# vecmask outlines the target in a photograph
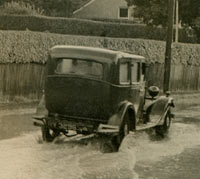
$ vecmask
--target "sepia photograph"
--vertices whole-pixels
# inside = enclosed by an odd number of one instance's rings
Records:
[[[200,0],[35,0],[0,0],[0,179],[200,179],[200,45]]]

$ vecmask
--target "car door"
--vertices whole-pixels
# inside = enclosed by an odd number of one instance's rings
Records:
[[[121,99],[117,101],[119,101],[126,100],[132,102],[134,105],[135,111],[137,114],[140,109],[141,104],[143,104],[144,100],[144,95],[145,91],[144,88],[144,84],[143,77],[140,75],[142,74],[141,63],[139,60],[135,59],[127,58],[122,58],[124,59],[120,59],[119,68],[119,83],[121,87],[120,88],[120,93],[119,98]]]
[[[132,101],[134,104],[135,109],[136,113],[138,113],[138,109],[139,110],[141,97],[140,96],[142,95],[143,91],[140,81],[141,77],[141,72],[140,68],[141,66],[139,61],[135,60],[132,59],[130,63],[130,73],[131,89],[130,94]]]

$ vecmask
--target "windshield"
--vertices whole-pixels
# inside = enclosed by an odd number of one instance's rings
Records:
[[[103,75],[103,65],[100,63],[95,62],[90,60],[90,61],[79,59],[59,59],[57,62],[56,73],[63,74],[74,74],[86,76],[91,76],[97,78],[102,79]]]

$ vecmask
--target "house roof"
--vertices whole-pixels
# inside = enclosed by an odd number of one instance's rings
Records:
[[[96,0],[88,0],[87,3],[83,4],[82,5],[82,6],[74,11],[73,14],[75,14],[80,11],[94,2]]]

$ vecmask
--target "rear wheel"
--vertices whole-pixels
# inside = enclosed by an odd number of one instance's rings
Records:
[[[55,138],[56,137],[58,136],[60,132],[55,129],[51,129],[47,127],[49,126],[45,125],[41,127],[42,135],[42,137],[43,141],[50,142],[52,142]]]
[[[124,137],[128,135],[130,130],[129,118],[125,118],[125,120],[123,122],[118,135],[119,144],[121,144],[122,140],[123,142]]]
[[[113,137],[111,142],[115,149],[115,151],[118,151],[119,148],[124,138],[124,137],[128,135],[130,130],[130,120],[128,112],[125,116],[124,120],[123,121],[119,130],[119,132],[117,136]]]
[[[155,130],[157,135],[162,136],[160,137],[165,137],[168,132],[171,125],[171,113],[169,109],[165,116],[163,125],[159,126],[156,126]]]

